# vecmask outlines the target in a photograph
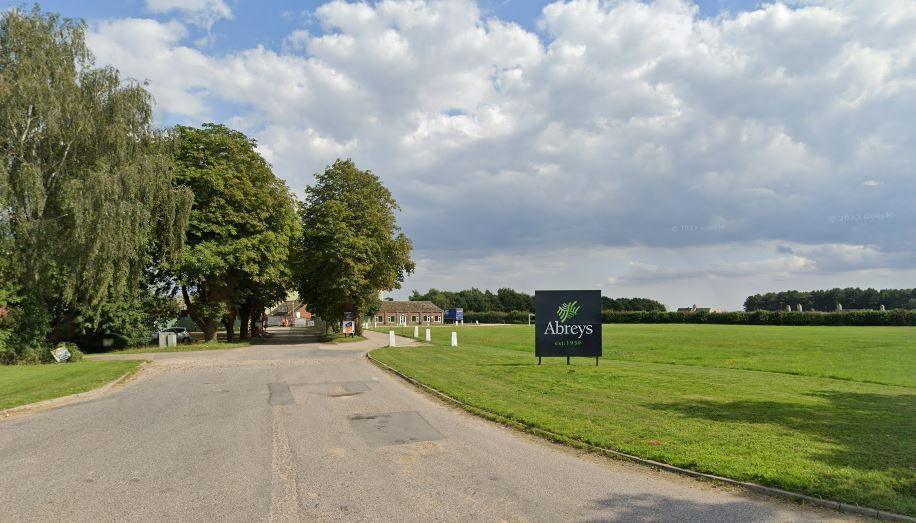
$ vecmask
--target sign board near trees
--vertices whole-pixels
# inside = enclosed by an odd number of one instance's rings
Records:
[[[600,291],[585,290],[583,291],[570,290],[566,291],[535,291],[536,329],[536,357],[598,357],[602,355],[601,316],[601,298]]]

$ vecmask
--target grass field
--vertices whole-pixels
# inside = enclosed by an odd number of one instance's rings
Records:
[[[22,365],[0,366],[0,410],[86,391],[102,386],[136,369],[143,361],[84,361],[78,363],[35,365]]]
[[[872,327],[795,327],[700,325],[604,325],[604,356],[599,367],[586,358],[566,367],[564,359],[547,359],[539,367],[533,355],[533,328],[527,326],[434,328],[432,347],[382,349],[372,352],[374,358],[480,409],[588,443],[696,470],[845,502],[916,515],[916,329]],[[447,347],[451,330],[458,330],[459,348]],[[397,330],[400,335],[412,336],[412,328]]]

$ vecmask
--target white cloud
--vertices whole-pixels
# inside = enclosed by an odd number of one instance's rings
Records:
[[[213,64],[207,56],[194,49],[182,46],[180,42],[188,35],[184,25],[176,21],[164,23],[149,19],[120,19],[100,22],[87,36],[88,45],[96,51],[98,62],[116,64],[123,74],[139,81],[149,80],[159,111],[195,118],[204,117],[209,111],[207,97],[209,81]]]
[[[223,0],[146,0],[147,9],[154,14],[165,14],[177,12],[182,15],[187,22],[201,27],[210,30],[214,23],[222,19],[231,19],[233,15],[230,6]]]
[[[684,288],[702,289],[711,280],[741,282],[742,288],[720,290],[727,304],[774,282],[846,284],[849,275],[903,275],[916,268],[915,164],[916,118],[916,4],[906,0],[803,1],[792,8],[776,2],[747,13],[700,19],[696,6],[684,0],[620,1],[571,0],[546,6],[540,24],[546,39],[510,22],[483,17],[476,3],[464,0],[385,0],[375,3],[328,2],[312,13],[318,28],[291,33],[280,51],[261,47],[215,56],[188,47],[183,24],[131,19],[98,23],[89,40],[100,59],[137,78],[148,78],[162,116],[205,120],[219,113],[256,137],[276,169],[297,191],[334,158],[349,156],[382,176],[404,208],[402,223],[415,242],[421,269],[410,285],[466,286],[501,281],[521,287],[554,286],[558,273],[540,270],[556,252],[577,252],[563,268],[586,285],[614,278],[621,291],[658,290],[661,282],[690,277]],[[828,263],[860,248],[867,250],[855,263]],[[792,246],[795,254],[775,253],[775,243]],[[518,259],[535,267],[520,272]],[[854,246],[839,254],[836,246]]]

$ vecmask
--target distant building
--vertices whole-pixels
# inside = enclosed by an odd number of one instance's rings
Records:
[[[309,322],[313,321],[313,315],[306,309],[306,305],[296,300],[288,300],[281,302],[270,311],[267,316],[267,326],[310,326]]]
[[[443,324],[443,311],[430,301],[382,301],[380,309],[370,321],[382,325],[406,325]]]
[[[718,313],[723,312],[720,308],[715,308],[699,307],[695,304],[690,307],[680,308],[677,309],[677,312],[684,313],[696,313],[700,312],[711,313]]]

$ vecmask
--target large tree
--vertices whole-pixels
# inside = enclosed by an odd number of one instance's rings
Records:
[[[270,166],[256,150],[256,142],[239,132],[219,124],[206,124],[200,128],[180,126],[173,131],[177,142],[175,158],[178,167],[175,182],[193,190],[195,200],[189,222],[186,244],[178,262],[169,267],[178,284],[190,317],[203,331],[207,340],[215,339],[218,324],[223,323],[230,339],[234,336],[233,325],[241,308],[244,317],[252,317],[261,308],[284,296],[290,286],[289,251],[294,238],[298,236],[298,221],[295,210],[295,200],[284,182],[275,176]],[[243,320],[242,334],[247,336],[248,322]]]
[[[406,274],[411,273],[415,266],[410,257],[411,243],[397,225],[395,212],[400,209],[390,192],[372,172],[358,169],[352,160],[339,160],[315,176],[315,183],[306,189],[305,200],[300,209],[302,236],[294,263],[300,297],[308,304],[309,310],[333,325],[349,311],[357,321],[357,330],[361,332],[361,318],[377,301],[379,291],[399,288]]]
[[[0,230],[13,263],[3,271],[5,279],[15,282],[20,294],[17,307],[30,311],[23,318],[43,318],[35,336],[55,338],[52,326],[63,325],[76,309],[97,309],[113,299],[134,292],[143,282],[143,272],[154,248],[166,259],[180,247],[191,199],[190,191],[171,184],[171,162],[162,137],[152,125],[152,98],[142,84],[123,80],[115,68],[94,66],[94,59],[85,42],[85,24],[43,12],[36,7],[30,11],[13,9],[0,14]]]

